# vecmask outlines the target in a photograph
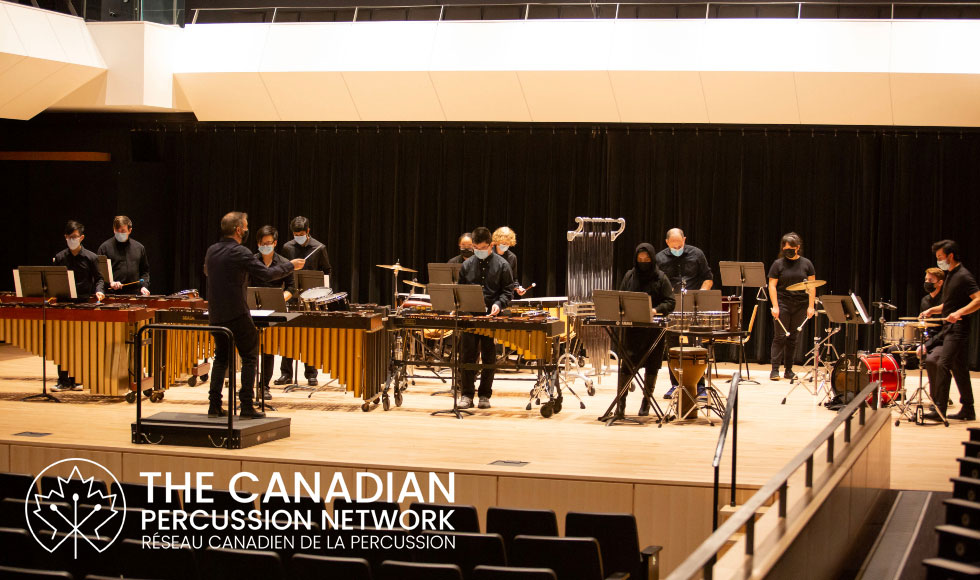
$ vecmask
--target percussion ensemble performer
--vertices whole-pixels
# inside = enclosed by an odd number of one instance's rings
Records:
[[[106,256],[110,260],[113,281],[110,285],[110,289],[117,294],[140,294],[147,297],[150,293],[149,288],[150,281],[149,264],[145,247],[131,237],[132,229],[132,222],[130,218],[124,215],[114,217],[112,225],[115,235],[101,244],[97,250],[97,254]]]
[[[964,318],[980,308],[980,289],[974,276],[962,265],[959,244],[949,239],[933,243],[932,248],[937,260],[937,266],[945,272],[941,295],[942,303],[923,311],[919,318],[926,318],[940,314],[944,319],[943,326],[937,334],[926,341],[920,349],[920,356],[925,355],[923,363],[929,377],[931,396],[939,412],[930,412],[923,417],[932,420],[941,420],[939,413],[945,415],[948,404],[951,379],[955,378],[960,393],[961,411],[947,418],[972,421],[976,419],[974,400],[967,359],[969,324]]]
[[[779,367],[782,363],[785,368],[784,378],[792,380],[796,376],[792,370],[799,332],[798,328],[806,318],[815,316],[815,289],[790,291],[787,287],[805,280],[815,280],[815,269],[811,261],[802,256],[803,239],[796,232],[789,232],[782,237],[780,243],[781,256],[772,264],[768,273],[770,295],[773,301],[772,312],[774,319],[774,336],[771,347],[771,369],[770,380],[779,381]]]
[[[650,295],[654,315],[665,316],[671,313],[675,306],[674,292],[668,277],[657,265],[655,248],[650,243],[641,243],[635,248],[632,269],[626,272],[620,286],[621,291],[643,292]],[[638,414],[642,416],[648,415],[658,372],[661,368],[664,356],[665,341],[661,340],[644,363],[643,397]],[[658,336],[659,331],[651,328],[630,328],[623,331],[623,345],[630,359],[638,361]],[[620,364],[618,373],[619,381],[619,390],[622,391],[630,374],[625,364]],[[626,393],[618,402],[617,415],[625,415]]]
[[[472,234],[474,255],[464,261],[459,276],[459,284],[478,284],[482,286],[485,304],[489,311],[489,316],[495,316],[511,303],[515,284],[510,264],[492,248],[492,236],[490,230],[484,227],[477,227]],[[492,367],[482,369],[478,394],[475,388],[476,370],[462,370],[461,375],[461,397],[457,407],[463,409],[472,408],[474,393],[479,395],[479,409],[489,409],[492,392],[492,385],[495,373]],[[480,356],[483,365],[493,364],[496,359],[496,349],[493,337],[464,332],[460,341],[460,361],[465,364],[475,363]]]
[[[306,266],[306,270],[321,271],[327,275],[331,275],[331,267],[328,254],[325,245],[310,236],[311,227],[310,220],[303,216],[297,216],[290,221],[290,229],[293,235],[293,239],[285,243],[282,249],[282,254],[287,260],[302,259],[309,257]],[[293,383],[293,358],[282,357],[280,367],[280,376],[273,384],[280,385],[288,385]],[[309,365],[304,365],[304,374],[309,386],[317,386],[318,382],[317,378],[318,374],[316,367]],[[315,254],[310,255],[314,250],[318,250]]]
[[[278,239],[278,230],[270,225],[265,225],[258,230],[256,235],[258,247],[258,251],[254,256],[264,267],[269,268],[289,263],[286,259],[275,251]],[[283,292],[284,300],[288,302],[296,292],[294,275],[290,272],[284,278],[264,281],[252,280],[247,284],[251,286],[280,288]],[[271,399],[271,393],[269,389],[275,354],[261,354],[261,363],[260,367],[261,373],[259,383],[264,392],[264,398]]]
[[[472,238],[470,232],[465,232],[459,236],[458,241],[459,254],[448,260],[448,263],[453,264],[462,264],[467,259],[474,255]]]
[[[66,225],[64,236],[68,247],[60,252],[53,258],[53,264],[57,266],[64,266],[74,274],[76,293],[79,298],[95,295],[100,302],[104,299],[104,281],[98,269],[96,254],[83,247],[85,225],[75,220],[69,220]],[[55,391],[82,390],[82,385],[75,382],[75,378],[71,376],[59,365],[57,370],[58,374],[57,384],[51,389]]]
[[[923,288],[926,293],[920,301],[919,313],[923,312],[937,305],[941,304],[941,290],[945,276],[945,272],[937,267],[933,267],[926,270],[923,284]],[[906,351],[910,345],[904,344],[895,344],[884,349],[885,352],[894,356],[900,356],[900,351]],[[906,361],[906,370],[916,370],[920,367],[917,357],[909,357]],[[928,332],[932,329],[924,329],[927,339],[936,333]]]
[[[222,239],[208,248],[205,259],[205,272],[208,277],[207,292],[209,321],[211,325],[227,327],[233,333],[235,346],[242,362],[239,399],[241,403],[240,418],[261,418],[266,415],[253,407],[253,392],[259,343],[258,333],[251,317],[246,298],[247,277],[259,283],[282,279],[294,270],[303,268],[306,261],[300,258],[266,267],[244,245],[248,237],[247,213],[241,212],[229,212],[221,220]],[[222,389],[231,354],[229,341],[224,333],[212,333],[215,341],[214,362],[211,372],[208,415],[213,418],[227,415],[222,408]]]
[[[666,247],[655,255],[658,268],[668,277],[674,293],[680,293],[683,289],[696,290],[710,290],[713,285],[713,274],[704,252],[695,246],[686,244],[686,236],[681,228],[671,228],[666,235]],[[678,384],[674,373],[668,373],[671,384],[671,388],[665,393],[664,398],[671,399]],[[699,398],[705,395],[705,380],[702,376],[697,385]],[[679,338],[674,336],[670,340],[671,344],[679,344]]]

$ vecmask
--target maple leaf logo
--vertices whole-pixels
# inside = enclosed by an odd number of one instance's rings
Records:
[[[88,547],[100,553],[108,548],[121,531],[125,514],[125,497],[117,506],[118,494],[106,493],[92,474],[86,479],[76,463],[67,478],[57,477],[56,483],[43,493],[29,492],[26,508],[28,524],[34,537],[47,551],[52,552],[67,544],[71,546],[75,559],[79,554],[79,548]],[[102,469],[115,481],[115,477],[99,464],[86,460],[64,460],[47,467],[44,472],[65,461],[74,461],[90,463]]]

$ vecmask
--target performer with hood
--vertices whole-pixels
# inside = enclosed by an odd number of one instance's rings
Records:
[[[654,315],[666,316],[672,312],[675,306],[672,286],[666,275],[659,269],[655,260],[656,252],[650,243],[641,243],[636,247],[633,260],[633,268],[625,274],[620,287],[622,291],[644,292],[650,295]],[[661,340],[644,364],[643,397],[639,412],[640,417],[649,415],[650,403],[657,375],[662,365],[665,341]],[[638,361],[658,336],[658,330],[633,328],[624,331],[623,342],[631,360]],[[630,374],[623,364],[619,366],[619,388],[623,387]],[[617,414],[621,415],[625,414],[625,395],[619,401]]]

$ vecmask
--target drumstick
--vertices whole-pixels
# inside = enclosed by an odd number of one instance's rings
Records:
[[[782,328],[785,333],[786,336],[790,336],[791,333],[787,330],[785,326],[777,316],[775,319],[779,324]]]
[[[323,248],[323,244],[315,248],[309,255],[304,258],[304,261],[308,259],[322,248]]]
[[[798,332],[802,331],[803,328],[808,321],[812,318],[811,316],[807,316],[806,318],[797,329]]]

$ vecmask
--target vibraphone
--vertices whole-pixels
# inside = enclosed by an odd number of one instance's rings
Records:
[[[93,394],[113,396],[122,396],[130,393],[132,380],[130,375],[131,345],[134,334],[140,327],[151,322],[154,312],[145,308],[111,305],[96,306],[87,304],[47,306],[43,313],[39,303],[28,299],[19,304],[11,300],[4,300],[0,310],[0,340],[42,357],[43,352],[49,360],[65,369]],[[46,323],[46,348],[42,348],[42,316]],[[144,349],[144,361],[148,352],[148,344]]]
[[[521,355],[523,362],[512,363],[495,361],[492,366],[498,369],[529,370],[536,371],[538,376],[535,387],[532,391],[531,400],[539,400],[541,395],[548,396],[548,401],[542,405],[541,412],[546,417],[561,410],[562,394],[557,372],[560,338],[565,330],[565,325],[561,320],[545,316],[529,317],[517,317],[455,316],[430,313],[413,313],[388,317],[388,326],[395,333],[431,329],[455,330],[489,336]],[[392,371],[388,384],[380,395],[384,410],[390,409],[388,390],[392,390],[396,405],[400,407],[407,374],[405,370],[409,366],[426,365],[449,367],[457,370],[487,366],[454,363],[452,358],[442,362],[414,360],[396,350],[392,359]],[[526,409],[532,409],[530,400]]]
[[[345,386],[346,391],[364,399],[363,410],[370,410],[367,401],[375,399],[387,375],[388,339],[380,314],[372,312],[337,312],[314,311],[308,312],[275,313],[266,319],[255,318],[256,325],[260,327],[262,334],[262,353],[289,357],[320,368]],[[176,367],[161,374],[167,377],[173,376],[175,372],[186,373],[190,364],[195,364],[201,351],[194,353],[197,346],[211,349],[209,356],[213,356],[213,341],[207,333],[186,333],[169,333],[174,338],[166,340],[157,340],[157,344],[166,345],[167,351],[158,353],[160,357]],[[173,324],[208,324],[205,311],[188,309],[171,309],[158,312],[155,322]],[[182,336],[192,343],[190,348],[180,341]],[[172,354],[168,351],[175,347],[179,352]],[[172,384],[172,379],[163,386]]]

